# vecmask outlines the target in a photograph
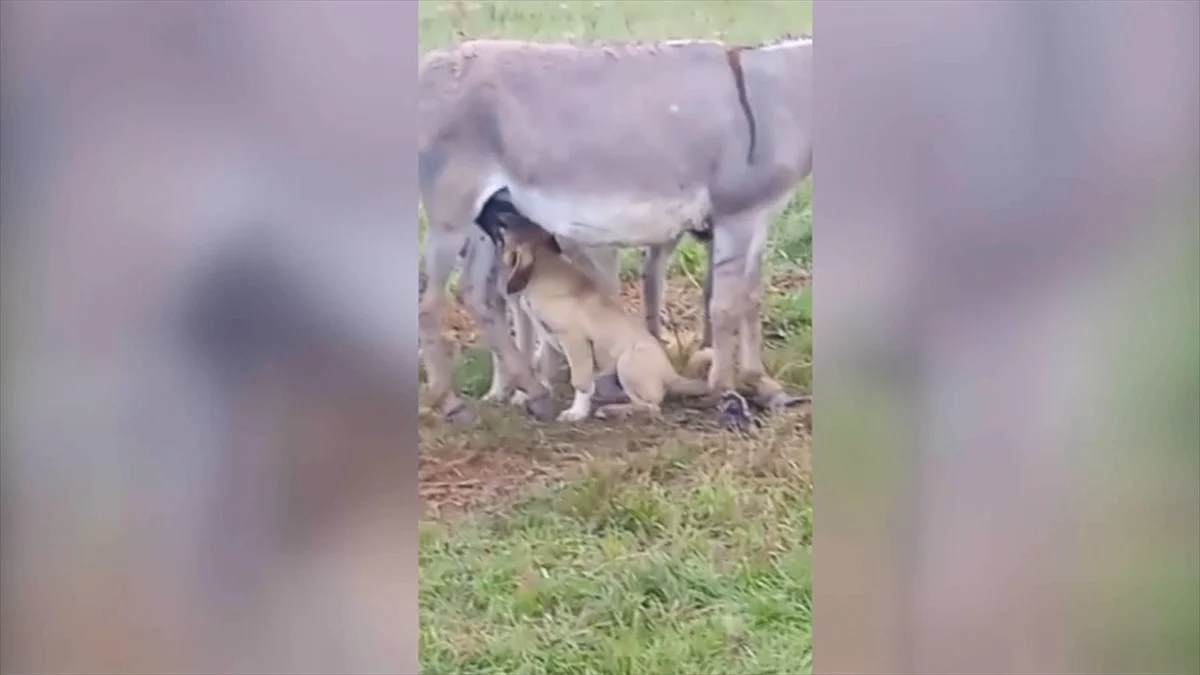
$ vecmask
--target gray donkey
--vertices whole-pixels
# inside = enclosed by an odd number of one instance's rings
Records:
[[[485,244],[488,235],[471,225],[488,202],[501,190],[513,206],[557,236],[584,247],[649,246],[647,309],[660,304],[661,283],[653,283],[680,237],[689,231],[708,242],[704,341],[711,359],[708,378],[723,417],[736,422],[747,418],[747,406],[735,385],[749,386],[757,398],[773,408],[799,401],[765,374],[762,361],[761,268],[770,226],[812,166],[812,39],[800,38],[747,48],[700,40],[641,43],[542,44],[514,41],[472,41],[426,54],[419,69],[419,170],[421,197],[429,227],[421,279],[421,348],[434,405],[450,420],[464,422],[472,417],[452,386],[450,357],[439,327],[446,282],[461,253],[466,257],[461,293],[499,367],[502,385],[523,391],[529,412],[544,420],[554,413],[548,390],[510,336],[495,247]]]

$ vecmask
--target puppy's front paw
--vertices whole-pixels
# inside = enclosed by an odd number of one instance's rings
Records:
[[[512,394],[512,396],[510,400],[513,405],[518,406],[523,406],[528,400],[528,395],[524,391],[518,390]]]
[[[562,412],[558,417],[558,421],[564,421],[577,422],[587,419],[590,415],[589,411],[572,407]]]
[[[508,394],[502,389],[491,389],[481,397],[481,401],[492,403],[493,402],[500,402],[508,398]]]

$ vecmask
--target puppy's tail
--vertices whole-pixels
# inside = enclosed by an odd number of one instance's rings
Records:
[[[710,393],[708,383],[704,380],[685,377],[673,372],[665,379],[664,383],[668,393],[679,396],[690,396],[695,397],[704,396]]]

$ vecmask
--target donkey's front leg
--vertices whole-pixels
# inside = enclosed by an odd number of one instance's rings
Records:
[[[496,246],[480,232],[468,248],[461,285],[461,297],[478,326],[488,348],[499,357],[499,365],[507,373],[508,381],[527,395],[526,408],[535,418],[548,421],[554,414],[554,405],[548,389],[533,373],[528,357],[520,352],[512,339],[507,313],[507,304],[499,282],[500,268]]]
[[[554,372],[548,364],[554,364],[550,357],[550,353],[558,354],[556,350],[550,347],[545,339],[536,335],[532,320],[528,313],[517,303],[511,304],[515,320],[517,343],[521,353],[528,355],[533,366],[535,375],[549,391],[553,391],[553,380]],[[528,399],[528,395],[524,392],[518,390],[512,396],[511,401],[513,405],[524,406]]]
[[[462,425],[473,423],[473,415],[454,389],[452,373],[452,357],[447,343],[441,332],[441,316],[444,305],[447,281],[456,263],[459,250],[466,239],[460,232],[443,226],[431,225],[426,238],[424,255],[419,276],[419,345],[433,406],[450,422]]]
[[[491,402],[499,402],[507,400],[514,395],[514,389],[511,383],[508,371],[504,368],[502,360],[499,354],[493,351],[491,355],[492,366],[491,381],[489,388],[481,398],[482,401]]]
[[[510,400],[515,404],[523,404],[525,394],[514,390],[508,371],[504,368],[502,359],[497,352],[491,351],[492,367],[491,384],[487,392],[482,396],[481,400],[489,402],[500,402]],[[512,326],[518,350],[528,359],[533,352],[533,343],[532,328],[529,323],[529,318],[516,303],[512,303],[505,300],[506,309],[506,318]]]

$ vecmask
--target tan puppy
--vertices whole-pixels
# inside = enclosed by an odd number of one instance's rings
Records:
[[[630,403],[604,405],[595,411],[597,417],[614,417],[633,412],[643,412],[655,417],[661,413],[661,403],[667,394],[701,396],[710,392],[706,381],[686,378],[676,372],[662,346],[648,331],[643,320],[626,313],[616,298],[606,293],[589,275],[565,258],[556,240],[540,226],[517,213],[504,213],[498,217],[503,227],[503,259],[508,271],[506,290],[509,295],[514,295],[530,317],[542,343],[562,353],[568,363],[574,394],[573,404],[559,415],[560,420],[580,421],[591,416],[596,374],[614,368]]]

